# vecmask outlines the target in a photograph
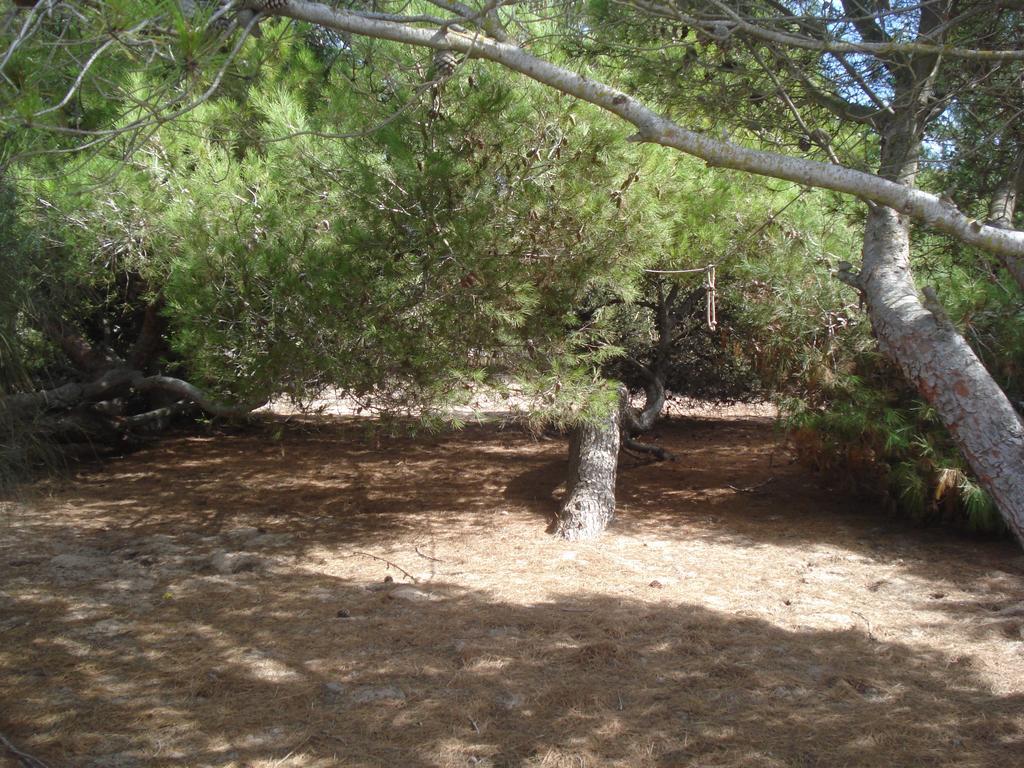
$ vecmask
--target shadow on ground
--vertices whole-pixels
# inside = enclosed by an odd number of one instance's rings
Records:
[[[0,732],[56,767],[190,766],[479,766],[1011,766],[1024,750],[1024,695],[996,692],[974,653],[908,636],[895,640],[858,625],[840,629],[789,626],[753,614],[758,604],[819,584],[818,596],[850,585],[826,581],[830,557],[848,557],[871,578],[857,594],[879,603],[906,591],[899,578],[933,579],[932,596],[959,579],[978,592],[921,605],[920,614],[970,615],[1023,590],[1019,574],[992,570],[1016,553],[999,545],[964,545],[953,538],[923,539],[833,502],[792,465],[767,424],[719,425],[674,423],[659,438],[681,457],[673,465],[623,464],[621,515],[605,543],[572,561],[543,533],[564,459],[564,444],[486,427],[425,440],[371,437],[352,423],[288,431],[276,442],[263,433],[208,437],[184,436],[88,473],[32,509],[12,507],[0,552]],[[717,610],[692,587],[672,591],[645,575],[650,567],[699,569],[702,557],[735,558],[718,569],[742,583],[743,567],[778,562],[779,591],[740,595],[747,609]],[[378,579],[386,572],[401,582],[403,572],[360,551],[388,556],[387,545],[402,539],[413,561],[444,575],[416,574],[422,594],[396,600]],[[252,571],[215,568],[211,553],[229,545],[241,525],[258,537],[276,536]],[[996,660],[1009,658],[1020,641],[999,636]],[[663,544],[656,560],[638,561],[649,540]],[[608,556],[597,582],[595,562]]]
[[[4,729],[54,766],[475,765],[518,766],[624,765],[635,766],[823,766],[1012,765],[1020,756],[1024,696],[993,696],[962,658],[900,644],[873,641],[860,632],[787,632],[762,621],[730,616],[695,605],[636,603],[594,595],[567,595],[535,605],[510,604],[442,583],[428,587],[438,601],[406,604],[352,583],[289,571],[269,575],[202,576],[141,613],[129,611],[119,620],[89,621],[98,601],[73,589],[24,591],[8,608],[31,616],[60,603],[46,623],[8,630],[3,657],[6,671]]]

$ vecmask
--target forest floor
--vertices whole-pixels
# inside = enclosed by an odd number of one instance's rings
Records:
[[[797,464],[767,417],[691,413],[659,426],[655,438],[679,460],[657,465],[623,457],[617,522],[600,542],[568,545],[547,535],[565,465],[565,442],[490,423],[443,435],[391,437],[373,431],[370,420],[336,417],[277,419],[248,431],[173,436],[124,458],[79,469],[71,480],[38,485],[0,509],[0,734],[53,768],[425,766],[765,766],[1021,766],[1024,758],[1024,558],[1011,542],[976,540],[910,527],[829,489]],[[20,765],[0,744],[0,765]]]

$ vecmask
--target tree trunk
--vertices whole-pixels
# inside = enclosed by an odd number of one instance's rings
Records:
[[[1013,177],[1005,179],[997,186],[990,202],[989,209],[988,223],[993,226],[1009,229],[1013,227],[1013,220],[1016,208],[1018,191],[1017,186],[1021,183],[1018,177],[1022,174],[1022,170],[1018,170],[1017,175]]]
[[[572,541],[596,539],[614,518],[616,473],[619,453],[621,414],[624,403],[622,390],[620,390],[620,403],[599,421],[580,425],[572,431],[569,453],[569,472],[566,498],[560,509],[555,532],[558,537]]]
[[[992,226],[1012,230],[1020,189],[1024,184],[1024,154],[1023,152],[1015,170],[998,184],[990,200],[987,224]],[[1000,259],[1004,266],[1012,275],[1020,287],[1024,289],[1024,256],[1002,255]]]
[[[1011,403],[934,299],[926,296],[927,309],[919,298],[910,271],[909,220],[890,208],[875,206],[868,214],[864,243],[863,272],[855,279],[864,292],[872,324],[882,351],[892,358],[936,410],[982,484],[993,497],[1006,523],[1024,545],[1024,425]]]
[[[692,291],[679,303],[679,285],[672,286],[666,295],[660,277],[655,285],[657,302],[650,304],[642,304],[653,311],[658,337],[653,356],[649,365],[627,358],[639,371],[644,378],[645,402],[641,409],[634,408],[625,402],[622,415],[622,446],[628,450],[651,455],[660,461],[674,460],[672,454],[663,448],[640,442],[633,438],[651,430],[661,416],[666,400],[665,380],[668,374],[675,332],[681,318],[687,317],[693,309],[696,303],[706,295],[704,286]]]

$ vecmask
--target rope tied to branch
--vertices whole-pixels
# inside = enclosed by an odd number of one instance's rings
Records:
[[[706,268],[706,279],[705,283],[706,293],[706,315],[708,328],[713,331],[717,328],[716,298],[716,273],[714,264],[709,264]]]

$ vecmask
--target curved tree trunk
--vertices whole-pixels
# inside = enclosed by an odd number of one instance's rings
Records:
[[[1006,523],[1024,545],[1024,426],[1014,407],[964,339],[926,289],[926,303],[920,302],[910,271],[909,220],[890,208],[875,206],[869,213],[865,231],[863,269],[856,282],[866,296],[869,314],[882,351],[889,355],[933,406],[963,452],[975,474],[994,499]]]
[[[645,378],[645,402],[642,408],[631,407],[626,387],[618,386],[618,407],[599,422],[581,425],[573,431],[570,442],[567,494],[559,513],[555,532],[559,537],[569,540],[594,539],[602,533],[614,517],[616,473],[620,446],[636,452],[652,455],[662,461],[675,458],[663,448],[634,440],[635,436],[650,430],[660,416],[666,401],[665,378],[675,331],[679,318],[685,316],[704,295],[703,287],[691,293],[678,304],[679,286],[674,286],[666,293],[660,281],[656,284],[657,302],[643,305],[653,310],[659,339],[650,366],[630,359]]]
[[[647,304],[640,302],[653,312],[658,337],[650,364],[646,365],[636,360],[629,360],[639,371],[644,378],[645,403],[639,410],[624,402],[622,418],[622,446],[628,450],[654,456],[658,461],[674,460],[673,455],[664,448],[635,440],[637,436],[650,431],[661,416],[666,400],[665,382],[667,377],[676,329],[681,319],[688,317],[697,302],[705,297],[705,287],[691,291],[684,299],[679,300],[680,285],[673,285],[666,294],[660,278],[655,284],[657,302]]]
[[[666,397],[663,375],[658,371],[653,372],[645,367],[645,376],[649,375],[645,384],[645,403],[642,409],[634,408],[626,402],[623,406],[621,419],[622,447],[635,452],[650,455],[660,461],[675,460],[670,452],[661,447],[636,440],[635,437],[651,430],[664,409]]]
[[[569,452],[569,472],[566,497],[559,511],[555,534],[561,538],[574,541],[596,539],[613,519],[615,510],[615,484],[620,442],[621,415],[624,402],[622,389],[620,391],[620,404],[598,422],[581,424],[572,431]]]

